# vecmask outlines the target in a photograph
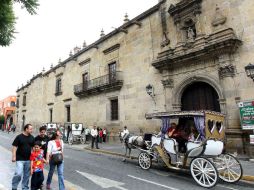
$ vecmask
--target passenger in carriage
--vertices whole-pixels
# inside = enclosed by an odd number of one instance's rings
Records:
[[[190,132],[188,129],[188,127],[184,127],[183,125],[178,125],[170,137],[175,139],[178,142],[179,152],[184,153],[186,152],[187,148],[186,149],[186,144],[188,141],[189,136]]]
[[[193,126],[189,127],[191,128],[191,131],[188,138],[188,141],[190,141],[194,142],[196,138],[198,132],[197,131],[195,127]]]
[[[175,132],[177,127],[176,123],[171,123],[171,127],[169,129],[167,133],[168,137],[172,137],[173,133]]]

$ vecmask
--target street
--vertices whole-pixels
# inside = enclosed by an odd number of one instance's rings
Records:
[[[181,172],[177,173],[174,171],[167,171],[165,168],[155,167],[147,171],[141,169],[138,165],[136,160],[134,160],[123,162],[121,157],[105,155],[83,150],[74,150],[68,145],[66,145],[64,151],[65,163],[64,174],[67,186],[71,184],[75,186],[75,189],[97,190],[104,189],[117,189],[126,190],[143,189],[150,190],[154,189],[159,190],[165,189],[178,190],[185,190],[183,189],[194,190],[203,189],[195,183],[190,174]],[[16,134],[8,134],[1,131],[0,134],[0,148],[1,152],[0,157],[1,161],[4,152],[5,159],[9,157],[9,163],[6,159],[4,163],[8,163],[13,167],[11,161],[11,144]],[[240,182],[233,184],[224,183],[220,181],[217,186],[211,189],[222,190],[253,189],[253,186]],[[8,184],[11,184],[11,178],[8,179]],[[46,177],[48,172],[44,172]],[[2,167],[1,163],[0,167]]]

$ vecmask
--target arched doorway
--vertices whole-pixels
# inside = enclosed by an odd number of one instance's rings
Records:
[[[208,84],[204,82],[195,82],[187,86],[182,95],[181,102],[182,106],[182,110],[187,110],[185,111],[192,110],[208,110],[220,112],[219,96],[218,95],[214,88]]]

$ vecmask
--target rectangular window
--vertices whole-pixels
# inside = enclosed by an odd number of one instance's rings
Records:
[[[109,82],[114,82],[116,78],[116,62],[114,62],[108,65],[109,73]]]
[[[119,116],[118,115],[118,99],[113,99],[109,102],[111,102],[111,120],[118,120]]]
[[[10,105],[11,107],[15,107],[15,102],[13,101],[11,101]]]
[[[58,78],[56,81],[56,91],[55,95],[61,95],[62,93],[61,86],[62,88],[62,83],[61,78]]]
[[[48,122],[52,123],[53,119],[53,109],[51,109],[53,108],[49,109],[50,117],[50,121]]]
[[[82,76],[83,89],[87,89],[88,85],[88,73],[84,73]]]
[[[19,108],[19,99],[15,100],[18,101],[16,103],[16,107]]]
[[[26,106],[26,95],[24,93],[23,98],[23,106]]]
[[[71,122],[71,115],[70,110],[71,112],[70,107],[71,106],[66,106],[66,115],[67,119],[66,120],[67,122]]]

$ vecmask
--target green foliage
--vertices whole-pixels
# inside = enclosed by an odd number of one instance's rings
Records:
[[[22,8],[26,8],[27,11],[32,15],[36,14],[36,9],[37,9],[39,5],[38,0],[14,0],[14,2],[20,3],[22,7]]]
[[[12,41],[15,37],[14,38],[15,30],[15,24],[16,18],[13,9],[13,3],[20,3],[21,7],[26,9],[28,13],[32,15],[36,14],[36,9],[37,9],[39,5],[38,0],[0,0],[0,46],[6,46],[10,45]]]
[[[4,115],[0,115],[0,124],[4,124],[5,120],[5,119]]]

